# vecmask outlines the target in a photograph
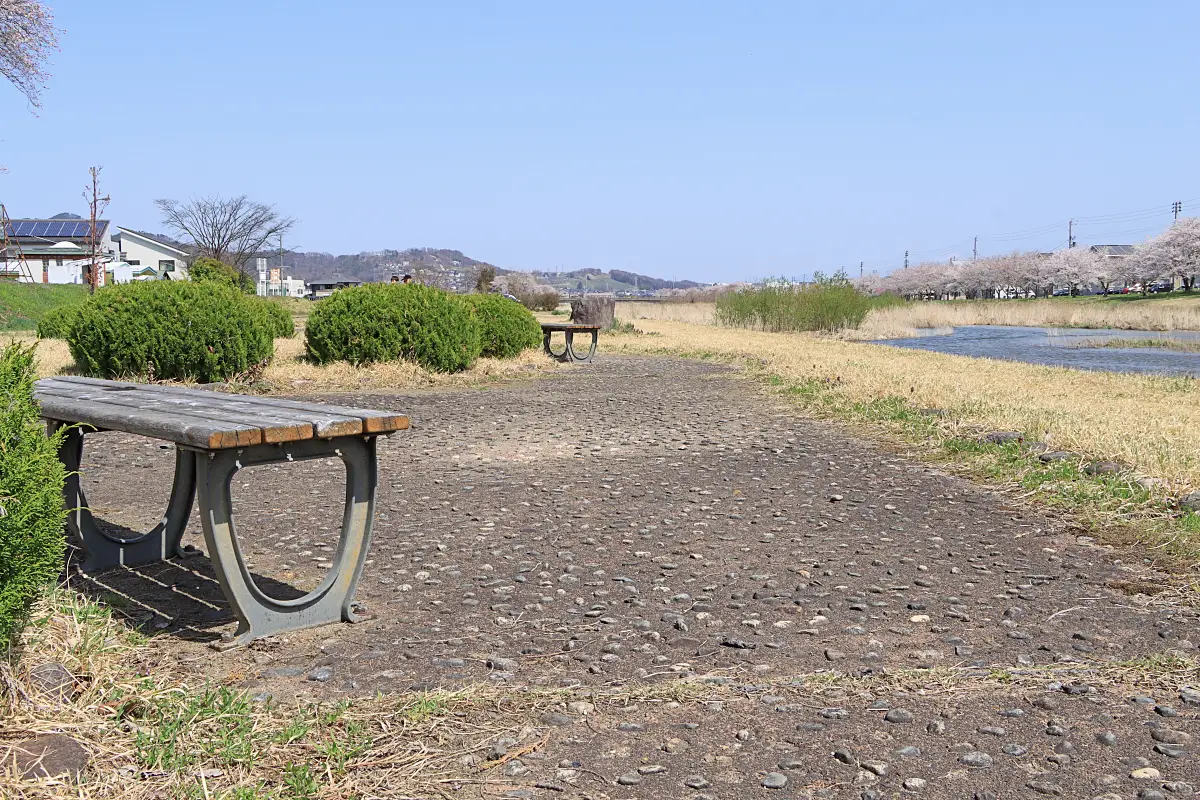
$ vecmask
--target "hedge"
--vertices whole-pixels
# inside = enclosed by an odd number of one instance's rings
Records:
[[[28,617],[30,607],[45,589],[55,581],[62,567],[65,547],[64,526],[66,516],[62,494],[65,472],[56,455],[61,436],[48,438],[32,396],[34,373],[33,348],[14,344],[0,351],[0,652],[8,652]]]
[[[519,302],[494,294],[471,294],[463,298],[473,309],[481,327],[482,355],[487,357],[508,358],[516,356],[525,349],[537,347],[542,343],[541,326],[533,315]]]
[[[47,312],[39,321],[36,328],[36,336],[43,339],[67,339],[71,327],[78,315],[80,305],[66,305],[56,307]]]
[[[274,352],[273,334],[256,298],[244,296],[234,288],[210,282],[172,281],[143,281],[102,289],[80,308],[79,315],[67,338],[77,368],[85,374],[109,378],[132,376],[210,382],[223,381],[269,362]]]
[[[199,257],[192,262],[188,268],[188,276],[190,280],[197,282],[208,282],[228,286],[247,294],[255,294],[255,283],[250,277],[234,267],[218,260],[208,257]]]
[[[397,284],[370,284],[341,290],[317,304],[308,318],[306,329],[306,349],[309,359],[319,364],[344,361],[357,365],[402,360],[411,361],[435,372],[456,372],[470,368],[481,353],[480,327],[469,305],[460,298],[442,290],[414,283]]]
[[[291,314],[279,303],[266,298],[256,298],[255,302],[262,317],[262,321],[274,338],[292,338],[295,334],[295,325]]]

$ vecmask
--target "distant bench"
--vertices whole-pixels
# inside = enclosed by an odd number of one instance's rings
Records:
[[[64,489],[69,532],[84,552],[83,571],[149,563],[184,554],[179,545],[197,494],[203,533],[215,575],[239,622],[238,631],[223,646],[241,645],[266,635],[340,621],[358,621],[351,604],[369,546],[377,481],[376,438],[409,427],[406,415],[281,399],[223,394],[209,391],[74,377],[39,379],[34,394],[52,431],[69,425],[59,454],[68,473]],[[316,459],[331,456],[340,457],[347,469],[347,494],[341,536],[332,568],[318,587],[302,597],[283,601],[264,594],[255,583],[239,545],[232,517],[230,486],[233,475],[242,468],[267,463]],[[164,518],[148,533],[123,540],[96,526],[78,476],[85,432],[119,430],[176,444],[174,483]]]
[[[562,362],[590,362],[596,351],[600,326],[569,323],[543,323],[541,326],[543,333],[545,353]],[[591,341],[590,348],[586,356],[580,355],[574,348],[573,339],[574,333],[591,333]],[[551,346],[551,337],[554,332],[563,332],[565,337],[565,347],[562,353],[555,353]]]

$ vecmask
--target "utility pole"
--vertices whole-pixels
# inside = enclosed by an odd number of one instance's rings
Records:
[[[1181,201],[1174,201],[1172,208],[1175,220],[1178,220],[1179,215],[1182,210],[1182,205]]]
[[[909,251],[906,249],[904,257],[904,268],[907,269],[909,265]]]
[[[1075,248],[1075,240],[1073,232],[1073,220],[1069,220],[1068,227],[1068,248]]]
[[[973,253],[972,261],[977,260],[977,252],[978,236],[974,236]]]
[[[860,278],[864,277],[863,276],[863,268],[864,262],[860,260]]]

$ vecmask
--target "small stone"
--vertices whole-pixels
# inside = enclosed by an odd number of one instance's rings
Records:
[[[895,755],[906,758],[913,758],[921,756],[921,751],[919,747],[908,745],[910,746],[903,746],[894,751]]]
[[[1162,785],[1165,790],[1172,793],[1183,795],[1188,795],[1192,794],[1194,790],[1191,784],[1179,781],[1168,781]]]
[[[884,717],[885,721],[893,723],[911,723],[914,718],[913,714],[906,709],[891,709]]]
[[[642,775],[646,775],[661,774],[667,772],[667,768],[664,766],[656,764],[650,764],[638,767],[638,773]]]
[[[804,766],[804,761],[796,756],[790,756],[780,760],[777,764],[777,769],[790,770],[799,769]]]
[[[15,767],[16,774],[25,779],[52,778],[66,777],[73,782],[78,782],[88,765],[88,754],[80,744],[70,737],[59,734],[48,734],[18,742],[12,746],[5,758],[10,767]]]
[[[943,720],[934,720],[927,724],[926,729],[927,732],[934,735],[943,735],[946,730],[946,726]]]
[[[762,786],[769,789],[782,789],[788,784],[788,778],[784,775],[777,772],[770,772],[762,779]]]
[[[1102,731],[1096,735],[1096,738],[1099,743],[1106,746],[1111,746],[1117,743],[1117,738],[1115,734],[1110,731]]]
[[[76,678],[59,662],[48,662],[36,666],[30,670],[29,678],[34,687],[42,694],[60,699],[65,699],[73,693]]]
[[[1090,475],[1112,475],[1119,474],[1127,470],[1123,465],[1116,462],[1107,461],[1091,462],[1084,469],[1085,474]]]
[[[621,775],[616,780],[617,785],[629,786],[639,785],[642,781],[642,776],[635,772]]]
[[[1030,781],[1026,783],[1026,787],[1039,794],[1051,796],[1061,796],[1063,792],[1062,788],[1058,785],[1043,781]]]
[[[323,682],[327,682],[333,677],[333,668],[324,665],[313,670],[306,676],[308,681]]]
[[[971,751],[959,757],[959,762],[970,767],[982,769],[992,766],[993,760],[989,754],[979,751]]]
[[[1137,796],[1138,800],[1165,800],[1165,795],[1156,789],[1144,788],[1138,790]]]
[[[878,761],[862,761],[861,767],[871,773],[881,777],[886,777],[890,772],[890,768],[887,763]]]
[[[1028,752],[1028,748],[1016,743],[1008,743],[1002,746],[1002,752],[1010,756],[1019,757],[1026,755]]]
[[[1179,507],[1185,510],[1195,512],[1200,512],[1200,491],[1187,494],[1179,498]]]
[[[838,761],[844,764],[850,765],[854,765],[858,762],[853,754],[848,750],[839,748],[833,752],[833,757]]]
[[[1131,778],[1139,780],[1157,780],[1161,779],[1161,773],[1156,769],[1152,767],[1145,767],[1133,770],[1130,774]]]
[[[843,659],[846,657],[844,652],[836,649],[824,649],[824,657],[829,661],[834,661]]]
[[[1189,743],[1191,739],[1191,735],[1185,732],[1166,728],[1152,728],[1150,731],[1151,738],[1156,742],[1176,745],[1183,745]]]
[[[998,431],[989,433],[982,437],[984,443],[997,444],[1003,444],[1022,441],[1023,435],[1017,432],[1008,432]]]
[[[905,790],[912,792],[918,792],[924,789],[929,784],[925,779],[913,777],[915,778],[908,778],[903,781],[902,786]]]
[[[709,781],[702,776],[698,775],[692,775],[685,778],[684,785],[689,788],[696,789],[703,789],[709,787],[710,785]]]
[[[1154,751],[1169,758],[1181,758],[1185,753],[1185,749],[1183,746],[1163,743],[1156,743],[1154,747]]]

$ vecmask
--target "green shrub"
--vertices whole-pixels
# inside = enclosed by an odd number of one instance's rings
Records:
[[[306,351],[311,361],[321,364],[342,360],[356,365],[401,360],[412,361],[435,372],[456,372],[469,368],[481,353],[480,328],[467,302],[442,290],[414,283],[397,284],[370,284],[341,290],[316,304],[306,324]]]
[[[194,260],[188,268],[188,276],[191,281],[214,283],[229,286],[247,294],[254,294],[256,290],[255,282],[251,278],[232,266],[218,260],[208,257],[201,257]]]
[[[464,301],[470,304],[480,325],[483,357],[511,358],[526,349],[540,346],[542,339],[541,326],[534,317],[522,304],[496,294],[473,294],[462,297]]]
[[[33,348],[13,344],[0,351],[0,652],[7,652],[26,620],[32,604],[60,573],[65,548],[64,525],[66,517],[62,494],[65,472],[56,455],[61,436],[48,438],[32,396],[34,373]]]
[[[211,282],[171,281],[143,281],[101,289],[81,309],[67,339],[77,367],[85,374],[110,378],[130,376],[210,382],[226,380],[266,364],[273,355],[273,337],[256,299],[240,294],[236,289]]]
[[[834,331],[859,326],[872,306],[872,301],[853,287],[841,272],[828,278],[818,273],[811,284],[797,285],[782,281],[772,281],[763,286],[725,294],[717,299],[715,317],[718,324],[759,329],[767,331]]]
[[[292,338],[295,334],[295,327],[293,317],[282,304],[267,298],[256,298],[255,303],[262,317],[262,322],[271,333],[274,338]]]
[[[55,307],[44,314],[37,324],[36,333],[39,338],[46,339],[66,339],[71,327],[78,315],[80,305],[72,304]]]

